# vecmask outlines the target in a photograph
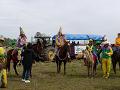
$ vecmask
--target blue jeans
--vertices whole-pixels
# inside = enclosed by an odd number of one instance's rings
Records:
[[[30,75],[30,68],[28,68],[24,66],[23,67],[23,72],[22,79],[28,80]]]

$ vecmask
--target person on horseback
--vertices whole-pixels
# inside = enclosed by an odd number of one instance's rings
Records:
[[[119,47],[120,47],[120,33],[118,33],[118,35],[115,41],[115,45]]]
[[[88,45],[85,47],[88,48],[88,49],[91,53],[93,49],[93,41],[94,40],[90,39]]]
[[[110,71],[111,67],[111,57],[113,53],[113,51],[111,47],[110,48],[110,43],[107,41],[106,41],[102,43],[103,45],[101,55],[102,63],[103,75],[104,73],[103,77],[107,79],[108,78],[109,78]]]
[[[118,33],[118,35],[115,40],[115,43],[113,47],[113,51],[115,51],[120,52],[120,33]]]
[[[65,39],[66,41],[64,34],[63,36],[61,26],[58,33],[56,36],[56,48],[58,49],[64,45],[65,43]]]
[[[55,45],[56,51],[56,55],[58,53],[59,49],[63,46],[64,46],[65,43],[68,43],[69,44],[65,37],[66,36],[62,33],[62,29],[61,26],[57,35],[56,36]],[[69,52],[68,54],[69,59],[70,57]]]
[[[87,49],[90,53],[91,54],[92,54],[93,46],[93,41],[94,40],[90,39],[88,45],[86,47],[86,51]],[[88,60],[84,59],[84,65],[87,66],[87,61]]]
[[[4,38],[2,38],[4,37],[0,38],[0,78],[1,86],[0,87],[2,88],[6,88],[7,86],[7,76],[6,65],[6,61],[5,57],[6,55],[5,54],[6,52],[3,46]]]

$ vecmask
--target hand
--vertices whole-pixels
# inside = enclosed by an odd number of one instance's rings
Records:
[[[111,54],[109,53],[105,53],[109,56],[111,56]]]

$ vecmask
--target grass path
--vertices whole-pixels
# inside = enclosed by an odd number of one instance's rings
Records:
[[[32,69],[33,76],[31,80],[31,83],[27,84],[21,81],[21,76],[15,76],[13,71],[12,70],[8,77],[8,88],[4,89],[1,89],[0,87],[0,90],[120,90],[120,72],[118,71],[117,70],[117,75],[114,75],[113,71],[111,71],[111,77],[107,80],[102,78],[102,71],[99,65],[98,69],[97,76],[93,79],[88,78],[87,75],[87,70],[85,66],[79,61],[73,61],[75,62],[68,63],[67,66],[67,74],[65,75],[63,75],[63,68],[61,74],[57,74],[56,71],[56,64],[54,63],[37,63],[34,65],[33,66],[33,71]],[[22,67],[18,67],[18,71],[20,72],[22,72]],[[21,75],[23,73],[20,73],[20,74]]]

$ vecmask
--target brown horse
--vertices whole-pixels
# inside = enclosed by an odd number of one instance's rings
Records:
[[[118,47],[114,45],[112,45],[113,54],[112,57],[112,63],[114,72],[116,75],[116,68],[118,62],[119,64],[119,71],[120,69],[120,47]]]
[[[42,42],[38,39],[36,44],[34,44],[33,43],[32,48],[35,53],[36,57],[36,61],[44,61],[41,55],[42,55],[43,50],[43,46]]]
[[[10,71],[10,64],[12,60],[13,64],[13,67],[16,74],[17,76],[18,74],[17,69],[16,68],[19,61],[18,58],[18,50],[16,49],[10,49],[7,53],[7,69],[9,73]]]
[[[94,77],[96,73],[96,61],[94,59],[94,55],[91,53],[93,52],[91,52],[86,49],[87,50],[83,51],[83,55],[85,56],[83,56],[87,63],[88,75],[88,77]]]
[[[57,73],[60,73],[61,71],[61,67],[62,61],[64,64],[64,74],[66,74],[66,64],[69,59],[68,52],[69,54],[69,49],[70,49],[67,41],[63,46],[59,48],[56,54],[55,59],[57,66]]]

